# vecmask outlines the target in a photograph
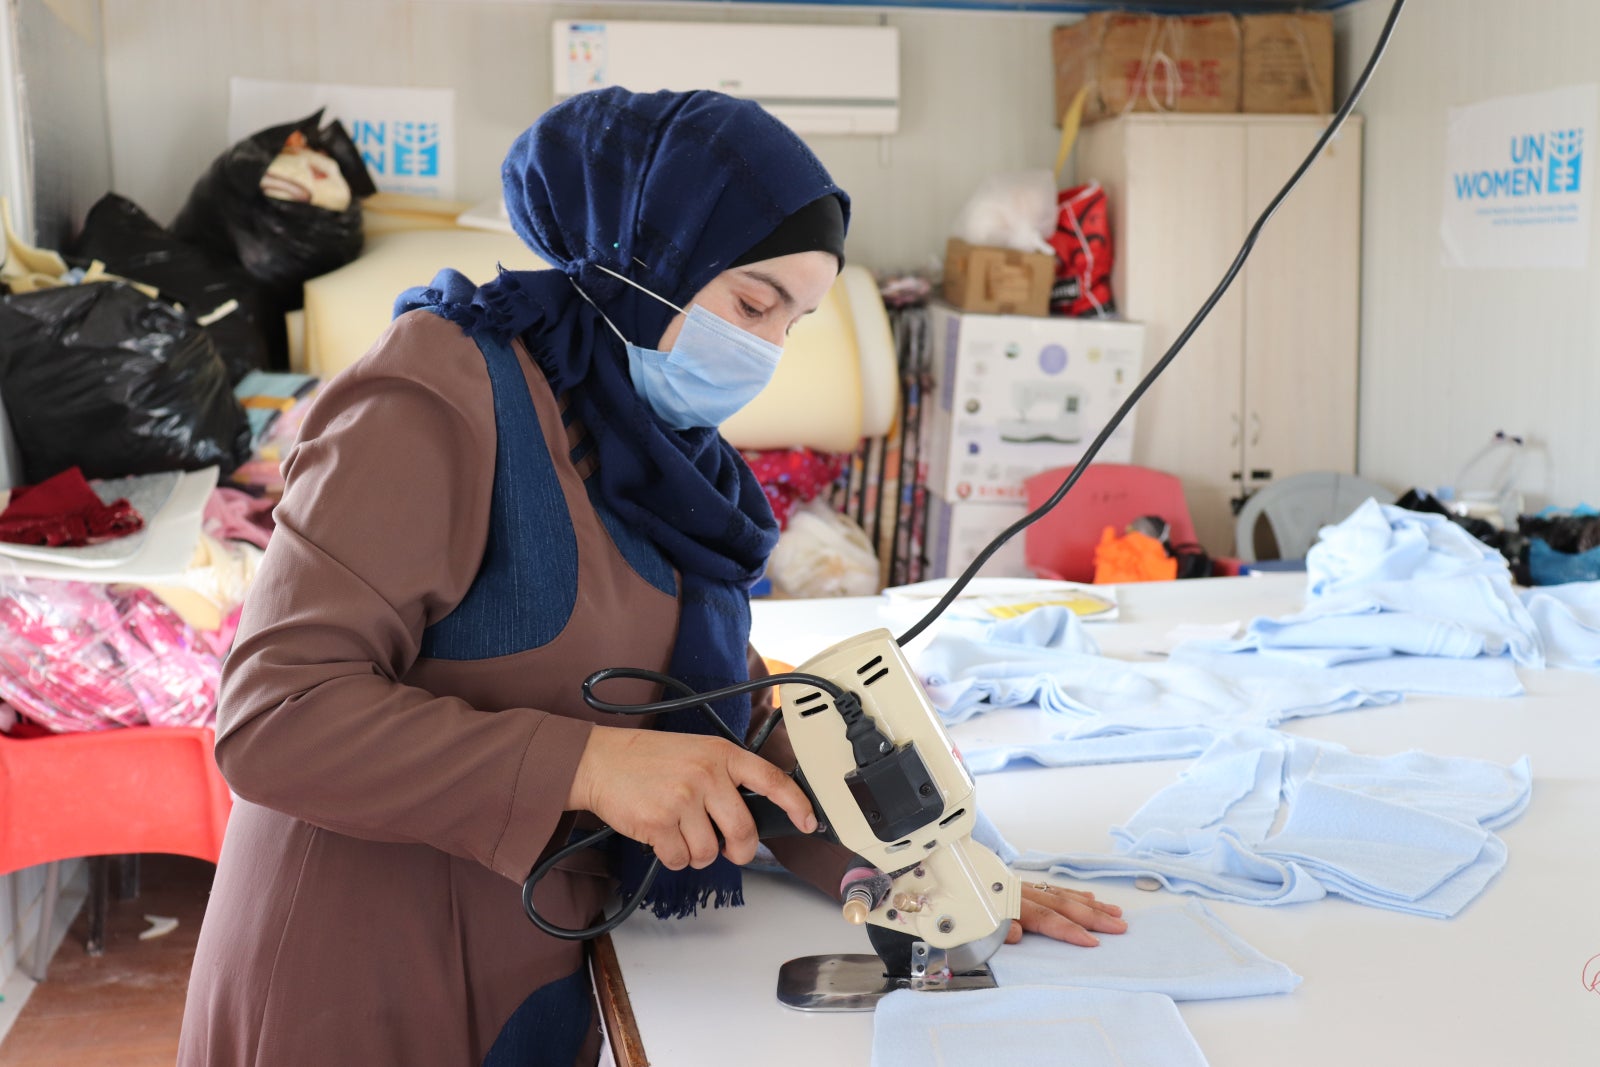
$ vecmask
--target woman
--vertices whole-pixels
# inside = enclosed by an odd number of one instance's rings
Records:
[[[277,526],[224,673],[217,761],[238,796],[193,968],[180,1056],[181,1065],[592,1064],[599,1040],[581,944],[544,936],[522,914],[520,885],[538,860],[596,817],[651,848],[669,870],[647,898],[657,914],[685,914],[708,902],[737,902],[738,870],[757,846],[739,785],[771,797],[803,831],[816,825],[806,798],[775,764],[714,736],[694,714],[665,715],[655,724],[594,712],[581,701],[581,679],[612,664],[663,670],[702,691],[747,677],[748,587],[776,539],[776,526],[750,471],[714,428],[769,380],[786,332],[822,299],[841,265],[849,201],[799,139],[755,105],[711,93],[638,95],[607,89],[557,105],[513,145],[504,169],[505,200],[518,233],[554,270],[504,273],[480,289],[452,271],[401,298],[395,323],[369,354],[324,387],[289,458]],[[581,854],[539,883],[539,912],[567,928],[591,925],[633,863],[623,854]],[[1117,930],[1114,908],[1029,890],[1027,924],[1091,943],[1081,926]],[[814,837],[774,843],[783,861],[822,887],[837,887],[847,856]],[[752,718],[749,699],[721,701],[717,711],[740,733]],[[621,703],[655,698],[644,683],[616,682],[604,695]]]

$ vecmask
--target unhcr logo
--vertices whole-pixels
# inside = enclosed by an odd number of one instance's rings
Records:
[[[1510,139],[1510,166],[1502,169],[1459,172],[1452,176],[1457,200],[1480,200],[1574,194],[1580,192],[1583,149],[1583,130],[1575,129],[1540,134],[1526,134]]]
[[[356,119],[351,124],[351,136],[361,153],[364,162],[375,177],[416,178],[437,178],[440,174],[440,131],[438,122],[372,121]]]

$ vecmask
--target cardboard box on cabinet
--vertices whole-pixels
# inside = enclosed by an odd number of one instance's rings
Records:
[[[1250,15],[1242,16],[1242,111],[1249,113],[1328,114],[1333,110],[1334,46],[1333,16],[1325,11],[1281,14]]]
[[[1103,12],[1091,14],[1076,23],[1054,28],[1052,41],[1055,72],[1055,115],[1058,123],[1080,90],[1088,90],[1082,121],[1093,122],[1134,111],[1229,113],[1241,110],[1241,31],[1239,19],[1227,14],[1172,16]]]

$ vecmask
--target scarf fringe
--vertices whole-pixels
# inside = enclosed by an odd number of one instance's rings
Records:
[[[702,908],[740,907],[744,904],[741,875],[738,867],[720,857],[712,866],[702,871],[662,871],[646,896],[643,906],[647,908],[659,919],[693,917]],[[685,874],[694,874],[695,879],[687,878]]]

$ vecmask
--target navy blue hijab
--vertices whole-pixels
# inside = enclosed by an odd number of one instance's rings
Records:
[[[681,306],[797,210],[825,195],[838,196],[848,222],[849,200],[795,133],[754,103],[711,92],[634,94],[619,88],[577,95],[549,110],[513,143],[502,170],[504,198],[514,230],[553,270],[506,271],[479,287],[454,270],[442,271],[427,288],[407,290],[396,302],[395,314],[426,307],[455,322],[473,338],[523,339],[557,396],[565,392],[596,445],[600,497],[624,523],[648,536],[682,574],[679,626],[668,672],[699,692],[748,678],[749,587],[762,573],[779,531],[761,488],[739,454],[712,428],[675,431],[661,422],[631,386],[624,347],[578,286],[633,343],[654,348],[675,312],[598,268],[613,270]],[[705,871],[662,872],[646,900],[659,916],[692,914],[698,906],[742,902],[738,868],[722,858]],[[715,709],[737,736],[747,732],[752,706],[746,696],[717,702]],[[714,732],[697,711],[664,715],[667,730]]]

